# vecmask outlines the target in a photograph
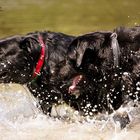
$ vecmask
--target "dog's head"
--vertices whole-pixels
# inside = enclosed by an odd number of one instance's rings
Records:
[[[80,36],[75,39],[71,44],[69,48],[68,55],[71,60],[74,61],[78,68],[86,63],[95,63],[101,59],[101,60],[109,56],[104,56],[109,54],[106,54],[107,48],[110,44],[111,39],[110,38],[111,32],[96,32],[92,33]]]
[[[74,63],[77,68],[77,70],[80,74],[80,76],[78,77],[73,77],[73,82],[71,86],[70,87],[70,94],[73,95],[78,95],[77,101],[75,102],[79,102],[79,106],[82,107],[86,107],[87,104],[90,104],[91,109],[89,110],[95,109],[102,110],[106,110],[110,108],[108,103],[112,104],[115,109],[119,107],[122,98],[121,93],[122,95],[120,83],[119,71],[117,77],[117,71],[115,71],[113,53],[112,46],[111,46],[113,42],[113,34],[110,32],[94,32],[96,33],[87,34],[76,38],[71,44],[69,50],[68,56],[70,60]],[[119,95],[115,95],[118,90]],[[117,98],[115,99],[114,100],[114,95]],[[111,95],[108,94],[111,93]]]
[[[80,73],[83,73],[83,75],[88,75],[90,78],[90,76],[94,79],[96,79],[101,73],[104,69],[111,68],[109,67],[113,65],[112,52],[110,45],[111,47],[111,32],[94,32],[96,33],[87,34],[76,38],[70,45],[68,53],[69,60],[77,67],[77,71]]]
[[[23,84],[28,82],[30,79],[32,75],[33,71],[34,64],[33,61],[34,60],[31,52],[31,48],[30,41],[26,38],[24,38],[20,36],[15,36],[13,37],[8,38],[1,40],[0,41],[0,83],[11,83],[9,82],[15,83],[19,83]],[[35,53],[34,54],[35,56]]]

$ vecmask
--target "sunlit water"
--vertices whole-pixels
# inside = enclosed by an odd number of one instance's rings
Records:
[[[75,120],[69,121],[62,119],[61,120],[56,118],[46,116],[42,114],[42,112],[35,106],[37,105],[36,100],[25,87],[18,85],[5,85],[1,84],[0,87],[0,139],[3,140],[140,140],[140,110],[139,106],[137,107],[132,107],[132,103],[128,103],[126,106],[121,108],[120,111],[125,110],[129,115],[131,121],[129,125],[125,129],[121,130],[119,124],[114,122],[112,118],[112,114],[110,115],[101,114],[96,117],[101,119],[91,119],[87,118],[86,121],[79,121],[79,118],[75,118]],[[64,108],[60,107],[63,113],[59,113],[63,116],[64,112]]]

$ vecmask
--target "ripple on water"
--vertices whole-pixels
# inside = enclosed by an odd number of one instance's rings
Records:
[[[29,94],[28,90],[19,85],[11,85],[13,86],[6,85],[2,85],[0,88],[0,136],[2,140],[12,140],[10,139],[17,140],[59,140],[133,140],[140,140],[140,107],[133,108],[131,103],[120,109],[120,113],[123,109],[129,114],[131,121],[129,125],[125,129],[121,130],[118,124],[113,122],[112,115],[99,115],[98,119],[88,119],[82,123],[78,121],[71,121],[73,122],[61,120],[54,118],[48,117],[44,115],[37,109],[35,103],[35,99]],[[61,108],[62,110],[62,105]]]

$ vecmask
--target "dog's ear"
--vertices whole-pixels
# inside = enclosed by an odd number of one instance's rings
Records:
[[[39,53],[41,48],[38,41],[35,37],[29,36],[27,36],[23,38],[20,44],[20,48],[24,50],[26,52],[32,56],[34,55],[34,56],[38,54],[38,51]]]
[[[87,41],[82,40],[78,38],[72,42],[69,48],[68,55],[69,58],[76,61],[76,65],[79,67],[81,65],[82,61],[86,48],[88,48],[88,44],[89,45]]]
[[[75,39],[74,40],[70,45],[68,49],[68,57],[72,60],[76,61],[76,64],[78,68],[82,63],[82,60],[85,53],[87,49],[89,49],[93,50],[98,51],[104,42],[105,40],[105,35],[104,33],[96,32],[94,33],[92,33],[80,36]]]

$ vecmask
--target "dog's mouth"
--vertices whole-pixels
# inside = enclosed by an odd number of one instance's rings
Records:
[[[78,75],[75,77],[74,78],[72,82],[71,87],[70,85],[68,91],[70,94],[74,94],[76,92],[77,86],[83,78],[83,75]]]

